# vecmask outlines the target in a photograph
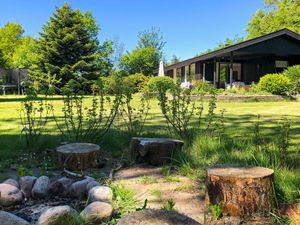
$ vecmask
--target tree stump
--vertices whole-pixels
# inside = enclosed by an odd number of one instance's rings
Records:
[[[206,184],[206,188],[207,188],[205,201],[207,206],[211,204],[215,205],[218,204],[222,206],[222,214],[226,216],[249,217],[256,215],[267,215],[275,206],[275,196],[273,184],[274,176],[274,171],[270,169],[261,167],[243,167],[235,165],[214,165],[216,166],[209,167],[207,171]]]
[[[56,151],[58,155],[58,160],[60,165],[64,168],[74,170],[84,170],[89,168],[93,168],[97,166],[97,156],[98,158],[100,152],[100,148],[98,145],[89,143],[73,143],[69,144],[63,145],[57,148]]]
[[[170,162],[171,159],[176,152],[181,150],[181,149],[183,145],[183,141],[179,140],[159,138],[145,138],[133,137],[131,141],[131,145],[130,148],[132,160],[137,163],[144,163],[146,162],[154,166],[159,165]]]

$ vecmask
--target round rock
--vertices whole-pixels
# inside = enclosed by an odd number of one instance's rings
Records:
[[[50,184],[49,192],[53,195],[61,196],[64,197],[68,195],[69,191],[70,188],[73,182],[73,180],[65,177],[63,177],[55,181]]]
[[[100,201],[105,202],[111,202],[113,197],[113,192],[111,188],[106,186],[98,186],[94,187],[89,191],[88,198],[90,202]]]
[[[87,192],[89,192],[92,188],[97,186],[101,186],[102,185],[98,182],[96,181],[92,181],[88,183],[86,187]]]
[[[109,204],[104,202],[94,202],[90,204],[80,213],[80,216],[89,224],[97,224],[110,219],[112,215],[113,211],[113,207]]]
[[[191,218],[179,213],[178,213],[174,211],[158,210],[148,209],[150,210],[144,210],[131,213],[120,219],[117,225],[142,225],[144,224],[159,225],[201,225],[201,224]]]
[[[58,206],[46,209],[40,216],[36,225],[56,225],[75,224],[79,224],[79,217],[78,213],[74,209],[69,206],[65,205],[66,206]]]
[[[12,178],[5,180],[3,183],[12,185],[18,188],[20,188],[18,181],[17,181],[14,179],[10,179]]]
[[[21,202],[22,200],[22,193],[19,189],[12,185],[8,184],[6,184],[2,183],[1,185],[0,183],[0,206],[10,206],[15,205]]]
[[[32,190],[32,188],[37,179],[36,177],[32,176],[23,176],[22,178],[21,176],[19,180],[20,188],[26,199],[30,198]]]
[[[44,198],[48,194],[50,179],[46,176],[40,176],[36,181],[32,189],[32,197],[35,198]]]
[[[15,215],[4,211],[0,211],[0,224],[3,225],[31,225],[28,222],[19,217],[15,216]]]
[[[93,180],[90,179],[83,179],[85,180],[78,181],[73,183],[70,188],[70,192],[69,193],[71,197],[78,198],[80,200],[85,198],[87,190],[86,192],[86,190],[87,184]]]

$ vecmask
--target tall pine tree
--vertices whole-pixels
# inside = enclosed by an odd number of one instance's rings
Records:
[[[94,80],[98,79],[101,66],[99,63],[99,44],[97,39],[98,27],[90,14],[83,14],[78,10],[73,10],[69,4],[64,4],[62,7],[57,9],[56,11],[43,28],[43,32],[40,33],[41,37],[38,41],[38,58],[35,64],[31,67],[30,74],[33,79],[38,81],[49,88],[54,84],[58,87],[62,87],[71,80],[82,80],[82,78],[89,80]]]

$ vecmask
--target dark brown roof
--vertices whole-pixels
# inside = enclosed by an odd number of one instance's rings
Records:
[[[216,57],[221,56],[227,53],[228,53],[259,43],[279,36],[286,35],[291,37],[300,41],[300,35],[288,29],[284,29],[265,35],[252,39],[248,40],[217,50],[192,58],[173,64],[169,66],[165,67],[165,70],[170,70],[176,68],[177,68],[191,64],[196,62],[201,61],[207,60]]]

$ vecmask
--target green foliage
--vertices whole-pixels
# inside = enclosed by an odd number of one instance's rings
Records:
[[[299,93],[300,91],[300,65],[296,65],[294,66],[288,67],[288,68],[284,70],[282,74],[286,76],[291,80],[292,84],[292,93],[295,94]]]
[[[260,80],[258,84],[261,90],[269,92],[273,94],[283,95],[287,95],[291,90],[292,88],[292,84],[291,80],[287,77],[281,74],[267,74],[260,78]]]
[[[149,47],[145,47],[147,48],[138,48],[132,51],[133,52],[128,52],[122,56],[121,61],[121,65],[124,70],[129,74],[132,74],[141,73],[145,75],[149,75],[153,74],[153,71],[158,68],[159,64],[159,54],[155,48]]]
[[[154,76],[149,79],[147,86],[148,91],[151,92],[166,92],[174,88],[175,86],[173,79],[169,77],[165,76]]]
[[[169,199],[163,204],[162,208],[163,210],[172,211],[176,211],[175,206],[175,201],[173,199]]]
[[[110,44],[99,50],[99,44],[97,39],[98,29],[99,29],[91,15],[92,14],[83,14],[78,10],[74,10],[66,2],[62,7],[57,9],[55,13],[50,18],[47,24],[43,26],[40,39],[38,41],[38,61],[31,67],[30,74],[33,80],[39,81],[41,85],[49,87],[48,79],[59,81],[55,84],[59,87],[63,87],[70,79],[78,80],[79,76],[89,80],[97,80],[99,77],[99,72],[103,63],[102,57],[106,57],[102,52],[111,51]]]
[[[222,213],[223,210],[221,205],[219,204],[211,204],[208,206],[211,213],[212,214],[214,219],[217,220],[221,217]]]
[[[162,58],[163,54],[163,49],[166,43],[163,38],[163,36],[159,28],[152,27],[151,29],[143,31],[138,34],[138,44],[137,48],[141,49],[146,48],[154,48],[158,52],[157,59],[155,59],[155,61],[159,61]]]
[[[198,82],[193,86],[192,91],[193,94],[200,95],[208,94],[214,89],[215,89],[212,85],[205,81],[200,81]]]
[[[32,175],[32,172],[27,168],[21,165],[18,167],[17,173],[18,171],[18,176],[20,177],[24,176],[28,176]]]
[[[24,31],[21,25],[16,23],[7,23],[4,27],[0,28],[0,50],[2,51],[3,57],[5,64],[4,66],[7,68],[13,68],[14,66],[14,62],[13,58],[16,50],[22,42],[22,36]]]
[[[124,77],[124,83],[125,83],[127,87],[131,89],[130,91],[133,93],[139,92],[143,92],[147,83],[149,79],[148,77],[140,73],[136,73],[138,74],[127,75],[129,76]]]
[[[297,33],[300,33],[300,26],[298,22],[300,19],[300,2],[293,0],[268,0],[264,2],[270,7],[265,10],[261,9],[256,12],[253,16],[251,20],[248,24],[247,32],[248,34],[248,39],[254,38],[263,35],[285,28],[287,28]]]
[[[47,97],[45,100],[38,98],[36,92],[31,88],[26,89],[26,99],[25,97],[21,104],[20,116],[22,127],[21,134],[24,134],[27,147],[37,147],[37,143],[49,119],[52,108],[52,105],[47,101]]]
[[[122,185],[118,184],[113,184],[109,186],[112,188],[114,197],[113,202],[114,209],[117,211],[118,217],[121,217],[131,212],[136,211],[137,205],[138,203],[136,199],[135,200],[135,195],[133,191],[129,189]]]
[[[121,103],[122,95],[121,91],[116,91],[113,97],[107,96],[104,90],[103,84],[100,80],[92,86],[93,92],[92,102],[90,106],[86,106],[83,101],[82,88],[80,83],[71,79],[63,89],[63,109],[62,107],[63,118],[54,115],[56,111],[52,110],[54,119],[58,129],[60,131],[63,138],[70,141],[89,140],[102,140],[103,136],[107,133],[117,115]]]

